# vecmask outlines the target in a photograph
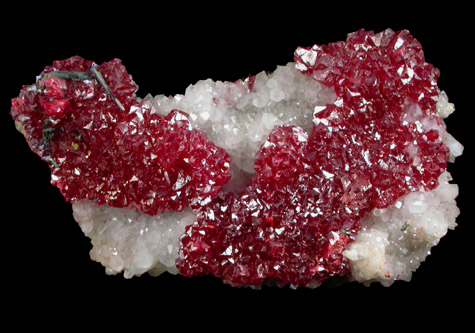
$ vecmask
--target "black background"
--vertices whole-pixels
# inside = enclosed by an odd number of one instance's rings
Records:
[[[202,12],[183,4],[183,8],[172,9],[128,4],[119,14],[106,7],[94,7],[81,4],[81,8],[71,9],[43,4],[38,8],[28,7],[28,15],[19,7],[6,12],[2,25],[2,134],[3,139],[2,170],[4,186],[2,243],[3,251],[2,276],[9,278],[4,291],[11,291],[8,301],[12,313],[33,313],[42,308],[51,314],[62,309],[79,319],[110,310],[119,323],[126,320],[116,314],[143,307],[145,300],[152,302],[148,310],[156,313],[156,319],[165,321],[163,309],[190,314],[203,311],[203,322],[218,315],[235,322],[268,314],[281,320],[322,322],[330,320],[323,314],[329,310],[346,318],[345,310],[362,312],[363,317],[397,318],[403,327],[420,309],[432,312],[421,323],[432,322],[439,313],[444,318],[462,318],[467,307],[462,301],[473,297],[472,276],[472,214],[469,205],[472,197],[469,161],[472,152],[471,113],[473,109],[473,59],[471,24],[463,15],[468,8],[447,5],[452,11],[432,5],[415,12],[411,6],[394,7],[375,12],[361,3],[362,14],[348,10],[343,15],[338,5],[333,8],[309,7],[303,3],[281,5],[282,9],[257,11],[254,3],[238,14],[234,3],[225,8],[208,7]],[[188,85],[203,79],[233,81],[292,61],[295,47],[345,40],[346,34],[361,28],[377,32],[389,28],[396,30],[407,29],[421,42],[428,62],[440,69],[439,87],[447,92],[457,111],[446,120],[449,132],[465,146],[465,152],[449,169],[461,189],[457,201],[461,211],[456,229],[448,233],[414,275],[410,283],[398,281],[388,289],[375,284],[369,288],[350,282],[336,288],[298,289],[265,288],[259,291],[229,287],[213,277],[188,278],[166,274],[153,278],[147,275],[127,280],[120,276],[107,276],[100,264],[89,260],[90,243],[72,217],[71,206],[49,182],[49,169],[29,148],[22,135],[15,131],[10,115],[10,99],[17,96],[23,84],[31,84],[44,67],[53,61],[76,55],[101,63],[119,57],[139,87],[138,96],[183,93]],[[277,322],[264,315],[263,323]],[[78,311],[74,305],[84,304]],[[369,305],[361,307],[362,299]],[[338,319],[333,325],[343,325]]]

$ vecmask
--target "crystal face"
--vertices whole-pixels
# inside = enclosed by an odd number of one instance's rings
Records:
[[[19,97],[12,100],[12,116],[31,147],[51,168],[52,182],[73,205],[74,215],[84,233],[92,239],[91,257],[105,266],[108,274],[123,272],[126,278],[148,272],[155,276],[165,271],[191,276],[211,274],[234,286],[258,286],[265,284],[316,287],[332,276],[343,276],[367,284],[377,281],[387,286],[398,279],[407,279],[447,230],[455,228],[457,185],[451,185],[446,163],[462,153],[463,147],[446,131],[443,119],[453,112],[453,106],[437,86],[438,70],[426,62],[421,45],[406,31],[395,32],[389,29],[378,34],[362,30],[349,34],[346,41],[295,49],[294,62],[278,67],[274,73],[260,73],[235,82],[201,81],[187,89],[185,95],[136,98],[137,87],[118,59],[99,65],[75,56],[47,67],[34,84],[23,88]]]

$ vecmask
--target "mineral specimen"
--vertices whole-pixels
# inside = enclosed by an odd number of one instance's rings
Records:
[[[408,280],[430,250],[448,230],[455,228],[457,186],[452,184],[446,165],[462,153],[463,147],[447,132],[443,120],[455,109],[437,85],[438,70],[426,62],[421,46],[407,31],[395,32],[389,29],[378,34],[362,30],[349,34],[346,42],[296,48],[294,62],[279,67],[271,74],[263,72],[235,82],[201,81],[187,89],[184,95],[136,98],[137,87],[118,59],[99,65],[76,56],[46,67],[34,84],[23,88],[19,97],[12,100],[12,116],[31,147],[51,168],[52,182],[73,205],[74,216],[83,231],[92,241],[91,258],[105,265],[108,275],[123,272],[126,278],[149,272],[155,276],[165,271],[191,276],[211,274],[234,286],[258,286],[265,284],[316,287],[330,277],[341,276],[367,284],[377,281],[388,287],[396,280]]]

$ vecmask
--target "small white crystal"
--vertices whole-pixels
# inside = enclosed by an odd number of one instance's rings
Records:
[[[283,91],[277,88],[275,88],[270,91],[270,99],[274,101],[274,102],[278,102],[285,98],[285,95]]]
[[[450,151],[449,162],[454,162],[456,157],[462,155],[464,149],[463,145],[454,138],[451,134],[447,133],[443,140],[446,145],[449,149]]]
[[[444,92],[446,91],[441,91],[439,95],[439,98],[436,106],[437,114],[442,118],[446,118],[455,111],[455,109],[454,104],[448,102],[448,98],[446,93]]]

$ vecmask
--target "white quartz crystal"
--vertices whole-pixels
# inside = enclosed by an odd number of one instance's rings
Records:
[[[449,162],[454,162],[456,157],[462,155],[464,147],[463,147],[461,143],[456,140],[450,133],[447,133],[443,140],[446,145],[450,150]]]
[[[439,98],[436,106],[437,112],[438,115],[442,118],[446,118],[455,111],[455,108],[453,103],[449,103],[447,93],[446,95],[445,91],[441,91],[439,95]]]

